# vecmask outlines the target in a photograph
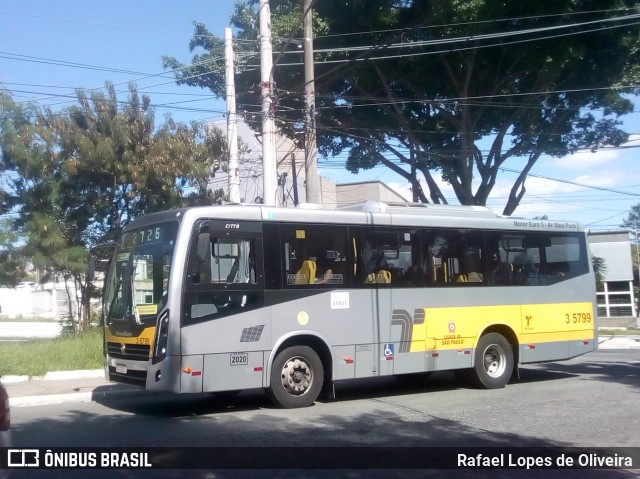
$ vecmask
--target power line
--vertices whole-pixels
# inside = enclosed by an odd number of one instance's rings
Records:
[[[568,184],[575,186],[609,192],[624,195],[635,197],[640,197],[640,193],[634,193],[611,188],[602,187],[566,180],[556,178],[552,178],[547,176],[536,174],[529,172],[527,176]],[[520,171],[504,167],[499,167],[499,170],[518,174],[522,173]]]
[[[331,60],[316,61],[315,65],[323,65],[353,63],[368,61],[389,60],[413,57],[451,53],[487,48],[508,46],[537,41],[548,40],[583,34],[633,26],[640,25],[640,22],[621,25],[614,25],[612,26],[562,34],[520,40],[516,40],[509,42],[500,42],[483,45],[474,45],[466,47],[451,48],[432,51],[426,51],[403,54],[375,56],[369,55],[375,52],[383,51],[387,49],[387,45],[381,46],[370,46],[365,49],[362,54],[352,58]],[[450,43],[467,43],[478,40],[471,36],[467,38],[461,37]],[[281,63],[280,66],[300,66],[304,63],[297,62],[295,63]],[[331,70],[320,75],[322,77],[327,76],[335,71]],[[404,46],[414,48],[410,42]],[[429,43],[426,41],[423,47]],[[248,65],[251,67],[257,67],[254,65]],[[434,46],[438,43],[432,43]],[[357,47],[359,51],[361,47]],[[506,34],[499,36],[506,36]]]
[[[399,33],[438,28],[444,28],[457,27],[471,25],[494,24],[499,22],[503,23],[507,22],[511,23],[526,20],[537,20],[558,17],[567,17],[581,15],[588,15],[600,13],[607,13],[621,11],[629,11],[632,9],[626,8],[615,8],[617,9],[596,10],[577,12],[568,12],[553,14],[519,17],[513,17],[496,19],[479,21],[429,25],[420,27],[378,30],[363,32],[356,32],[325,35],[316,37],[317,39],[341,37],[346,36],[360,36],[370,34],[395,33]]]
[[[564,29],[567,29],[603,23],[640,18],[640,14],[595,20],[579,23],[558,25],[543,27],[485,34],[473,34],[457,37],[432,40],[412,41],[407,41],[389,44],[384,46],[384,50],[397,49],[414,48],[426,46],[437,46],[451,44],[456,44],[461,42],[480,41],[498,38],[505,38],[514,36],[527,35]],[[352,52],[370,50],[378,47],[378,45],[363,45],[359,46],[341,47],[319,49],[315,49],[313,53],[329,53]],[[283,52],[285,53],[294,54],[300,53],[296,51]],[[631,26],[636,25],[636,23],[622,25],[625,26]],[[579,34],[584,32],[573,32],[573,34]],[[606,30],[604,27],[597,30]],[[613,26],[610,28],[616,28],[619,26]],[[587,30],[588,33],[593,30]],[[507,45],[510,43],[500,44]]]
[[[191,101],[202,101],[202,98],[197,100],[188,100],[177,102],[158,104],[151,103],[150,106],[156,108],[160,108],[179,111],[186,111],[210,113],[225,114],[226,110],[219,110],[208,108],[198,108],[174,106],[180,103],[185,103]],[[50,93],[49,96],[52,97],[68,98],[71,100],[77,100],[77,96],[70,94],[58,94]],[[130,106],[132,102],[121,100],[115,100],[120,105]],[[25,93],[39,93],[34,91],[12,90],[12,92]],[[65,116],[65,113],[58,113],[57,116]]]
[[[136,75],[144,75],[144,73],[134,71],[88,64],[46,58],[0,51],[0,58],[19,61],[24,61],[32,63],[40,63],[50,65],[74,68],[78,68],[88,70],[103,71],[112,73],[116,73]]]

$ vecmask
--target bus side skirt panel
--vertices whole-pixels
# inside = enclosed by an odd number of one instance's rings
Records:
[[[203,392],[204,359],[203,355],[182,356],[182,366],[180,369],[180,391],[183,393],[199,393]]]
[[[555,341],[557,342],[525,343],[520,345],[520,364],[533,363],[547,361],[562,360],[568,358],[569,345],[569,341]]]

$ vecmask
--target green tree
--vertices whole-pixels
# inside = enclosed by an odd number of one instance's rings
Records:
[[[624,219],[622,224],[620,226],[628,229],[633,232],[634,232],[640,228],[640,204],[636,204],[638,205],[633,206],[629,212],[628,216]]]
[[[604,280],[607,269],[605,259],[597,256],[592,256],[592,261],[596,282],[596,286],[598,291],[603,291],[603,286]]]
[[[12,287],[21,281],[28,279],[27,263],[28,259],[24,254],[24,247],[15,246],[22,240],[15,229],[13,222],[14,216],[9,216],[15,197],[15,192],[8,186],[14,177],[14,173],[4,160],[7,145],[6,138],[16,134],[17,131],[30,123],[28,112],[22,107],[14,102],[10,95],[0,89],[0,161],[0,200],[0,286],[7,287]]]
[[[27,114],[11,116],[25,121],[7,121],[2,130],[2,169],[8,181],[3,201],[4,207],[14,212],[13,226],[26,240],[25,253],[36,266],[47,273],[44,279],[61,276],[66,280],[73,281],[82,292],[82,305],[76,309],[82,313],[77,321],[80,327],[87,325],[89,302],[93,288],[86,278],[88,249],[95,244],[116,238],[123,226],[137,216],[164,209],[197,204],[210,204],[216,196],[207,187],[209,178],[220,166],[220,159],[225,148],[221,133],[217,130],[208,134],[201,124],[184,125],[175,123],[169,118],[157,130],[149,96],[139,96],[134,85],[130,85],[128,102],[118,101],[114,88],[108,84],[107,93],[78,91],[78,104],[60,113],[32,105]],[[76,301],[68,291],[70,304]]]
[[[6,219],[0,221],[0,287],[12,287],[28,278],[26,263],[20,247],[15,246],[19,239],[15,233],[11,228],[11,222]]]
[[[640,38],[637,23],[629,14],[635,12],[635,0],[603,0],[596,11],[591,3],[578,0],[543,0],[535,2],[506,2],[498,0],[410,0],[326,0],[315,3],[317,28],[315,32],[318,145],[325,158],[347,153],[346,168],[353,173],[382,164],[409,180],[419,201],[446,202],[435,175],[450,183],[460,204],[485,205],[500,172],[508,167],[517,172],[503,213],[512,214],[524,196],[527,175],[542,155],[563,157],[580,149],[619,145],[628,139],[620,127],[619,117],[632,111],[632,103],[623,93],[637,93],[637,88],[619,89],[622,85],[637,85]],[[303,70],[298,45],[281,40],[274,50],[287,50],[274,70],[277,103],[276,118],[281,132],[293,137],[301,134],[305,108]],[[255,52],[257,29],[257,0],[238,2],[231,24],[236,27],[238,56],[248,65],[236,76],[239,108],[247,112],[246,118],[259,120],[259,60]],[[221,41],[198,22],[189,48],[196,53],[189,67],[174,58],[164,58],[165,67],[174,69],[177,83],[208,88],[221,97],[224,85]],[[300,21],[302,1],[271,0],[274,36],[283,39],[302,36]],[[421,188],[420,176],[426,181],[427,193]],[[253,56],[247,56],[243,50],[251,49]]]

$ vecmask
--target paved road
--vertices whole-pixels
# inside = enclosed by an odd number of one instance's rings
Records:
[[[637,412],[640,396],[640,349],[604,349],[572,360],[522,368],[522,380],[501,390],[486,391],[459,388],[451,374],[439,373],[426,380],[422,378],[400,383],[392,378],[360,380],[338,385],[336,401],[321,401],[309,409],[287,410],[273,408],[261,391],[245,391],[232,400],[217,399],[212,395],[181,396],[94,397],[95,401],[18,407],[13,410],[14,441],[17,447],[89,447],[93,446],[138,448],[155,446],[186,447],[206,460],[220,449],[199,449],[203,447],[281,447],[297,461],[310,451],[299,447],[336,447],[356,453],[359,446],[408,447],[425,454],[443,446],[456,450],[468,447],[575,447],[586,450],[597,447],[640,447],[640,420]],[[638,476],[637,471],[547,470],[528,471],[503,469],[442,471],[434,470],[343,470],[335,471],[281,470],[147,471],[145,476],[138,471],[91,471],[90,477],[120,478],[124,477],[209,478],[247,477],[342,477],[351,479],[406,477],[466,477],[481,478],[544,477],[607,478],[626,479]],[[87,477],[87,470],[47,471],[46,477]],[[256,449],[244,449],[248,465]],[[16,478],[33,477],[23,472]]]

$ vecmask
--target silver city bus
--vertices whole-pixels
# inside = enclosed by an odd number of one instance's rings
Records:
[[[520,364],[568,359],[596,349],[595,280],[584,229],[576,222],[519,219],[497,215],[486,208],[368,202],[340,209],[266,207],[259,205],[233,205],[190,208],[151,214],[129,223],[119,239],[105,284],[104,309],[105,368],[108,380],[139,385],[149,390],[194,393],[264,388],[276,404],[287,408],[312,405],[324,387],[341,380],[432,371],[457,370],[482,388],[504,388]]]

